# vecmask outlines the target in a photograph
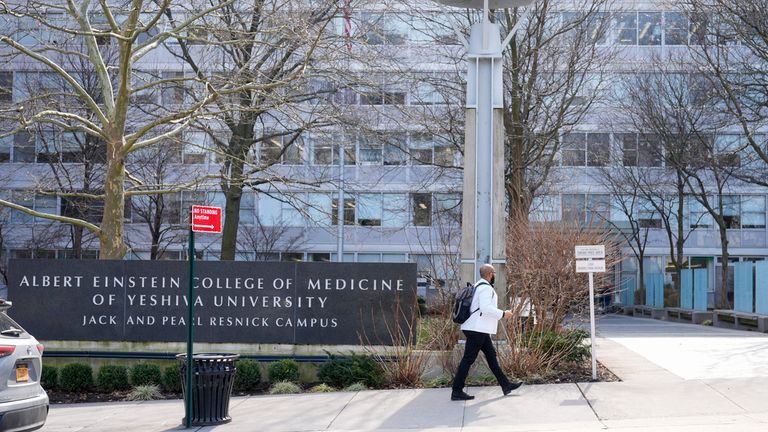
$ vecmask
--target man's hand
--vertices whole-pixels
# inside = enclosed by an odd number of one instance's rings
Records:
[[[503,313],[503,317],[501,318],[511,318],[512,316],[512,311],[510,310],[505,310]]]

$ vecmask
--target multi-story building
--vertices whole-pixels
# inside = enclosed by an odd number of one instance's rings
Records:
[[[263,181],[243,192],[237,260],[300,260],[305,261],[416,262],[425,285],[456,285],[461,209],[463,119],[462,48],[454,31],[464,31],[478,13],[459,13],[430,2],[393,2],[352,2],[352,11],[339,10],[329,26],[337,35],[336,54],[309,67],[305,84],[319,94],[301,103],[345,113],[344,121],[304,130],[296,137],[284,132],[280,115],[263,122],[253,131],[258,141],[248,156],[255,178],[290,179],[294,181]],[[585,82],[570,102],[590,106],[577,124],[559,129],[553,168],[545,188],[540,189],[531,208],[531,220],[596,222],[620,230],[641,232],[645,271],[659,273],[671,284],[670,247],[662,213],[641,199],[629,214],[616,203],[622,200],[606,183],[606,172],[626,169],[663,174],[669,162],[660,138],[632,119],[626,87],[634,76],[659,73],[659,65],[676,65],[675,73],[702,78],[689,51],[709,38],[705,26],[674,1],[619,1],[595,11],[592,19],[605,25],[593,40],[604,54],[602,65],[584,74]],[[43,129],[20,130],[0,138],[0,173],[4,198],[40,212],[99,220],[98,204],[86,205],[64,194],[49,194],[51,182],[65,177],[71,188],[83,190],[82,136]],[[162,233],[151,233],[147,211],[149,198],[133,197],[125,215],[129,259],[184,259],[186,210],[193,203],[226,204],[216,179],[163,194]],[[98,241],[61,224],[4,209],[2,227],[2,250],[4,258],[71,258],[79,247],[82,258],[96,258]],[[768,255],[766,187],[732,179],[718,195],[712,182],[713,202],[722,203],[732,261],[764,260]],[[168,162],[159,174],[178,184],[192,178],[220,176],[222,159],[215,142],[221,129],[189,127],[175,144],[148,158]],[[718,287],[721,251],[717,225],[690,189],[684,208],[685,266],[707,268],[711,307]],[[41,92],[58,90],[50,71],[27,59],[13,57],[0,68],[0,104],[7,108],[3,128],[14,130],[14,107]],[[189,64],[170,54],[179,50],[179,43],[172,38],[132,66],[149,80],[168,80],[196,74]],[[55,33],[29,19],[5,16],[2,26],[17,43],[30,48],[56,43]],[[629,243],[615,269],[616,302],[633,303],[639,271],[635,248]],[[714,151],[729,154],[745,151],[743,132],[735,125],[710,125]],[[183,105],[190,97],[176,86],[165,86],[161,92],[136,93],[135,104],[149,107]],[[560,2],[545,15],[549,28],[557,29],[582,14],[572,2]],[[211,235],[198,240],[203,259],[219,259],[220,237]],[[205,46],[208,33],[200,31],[196,46]],[[660,186],[658,196],[677,193]]]

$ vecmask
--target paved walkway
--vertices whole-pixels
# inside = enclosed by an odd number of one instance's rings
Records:
[[[476,400],[464,402],[451,402],[449,389],[394,390],[284,396],[265,396],[234,398],[231,405],[232,423],[223,426],[194,429],[201,431],[394,431],[563,431],[691,432],[695,431],[744,432],[768,431],[768,378],[763,360],[768,337],[750,333],[608,315],[599,322],[598,357],[604,364],[622,378],[623,382],[524,386],[505,398],[497,387],[469,388]],[[178,429],[183,412],[182,401],[53,406],[43,431],[161,431]]]

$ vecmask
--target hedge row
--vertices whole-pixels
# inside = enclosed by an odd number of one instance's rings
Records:
[[[42,366],[41,385],[47,389],[59,389],[71,392],[95,390],[103,392],[125,391],[133,386],[154,384],[162,387],[165,391],[177,393],[181,392],[180,364],[176,362],[162,369],[155,364],[138,363],[129,368],[121,365],[105,365],[100,367],[95,375],[91,366],[85,363],[69,363],[60,368],[47,365]],[[381,387],[384,383],[384,371],[371,357],[354,355],[344,359],[329,355],[329,361],[320,366],[318,373],[319,381],[334,387],[342,387],[358,382],[363,383],[369,387]],[[261,367],[259,361],[247,360],[238,360],[233,389],[240,391],[251,391],[257,389],[262,382]],[[267,368],[268,378],[271,383],[282,382],[291,382],[296,383],[300,382],[299,365],[295,360],[288,359],[270,363]]]

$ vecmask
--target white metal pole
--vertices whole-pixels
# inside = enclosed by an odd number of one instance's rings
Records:
[[[344,177],[345,165],[344,167],[345,160],[344,143],[343,139],[339,139],[339,185],[337,207],[337,262],[343,262],[344,238],[344,221],[345,223],[344,213],[345,209],[344,204],[345,199],[344,194],[344,183],[345,179]]]
[[[589,284],[590,306],[590,323],[591,345],[591,355],[592,375],[592,379],[595,380],[597,379],[597,367],[596,363],[595,340],[595,315],[594,292],[594,283],[593,272],[589,272]]]

